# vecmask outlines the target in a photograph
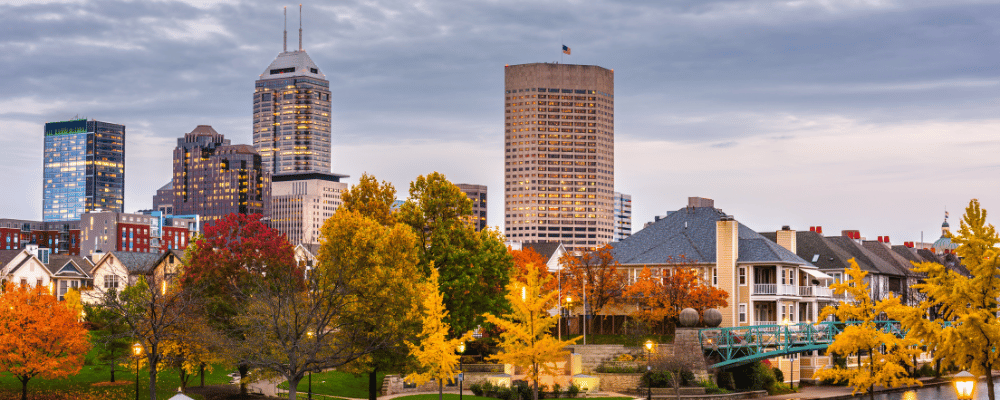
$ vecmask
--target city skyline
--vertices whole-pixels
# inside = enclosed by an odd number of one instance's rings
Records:
[[[636,230],[657,215],[683,207],[688,196],[710,197],[742,223],[764,232],[787,224],[800,231],[819,224],[829,233],[858,228],[865,237],[889,235],[895,242],[936,239],[944,209],[959,213],[971,197],[980,198],[988,211],[1000,204],[995,185],[1000,166],[988,158],[1000,148],[995,107],[998,83],[991,21],[1000,13],[998,5],[930,1],[908,9],[891,2],[811,3],[719,2],[669,4],[537,3],[462,5],[430,2],[421,8],[404,2],[304,6],[304,47],[331,81],[333,170],[358,178],[363,171],[393,182],[403,199],[409,182],[419,175],[439,170],[454,182],[473,182],[493,187],[489,202],[502,205],[503,121],[503,65],[540,62],[598,65],[616,70],[616,190],[633,195],[633,224]],[[171,143],[195,125],[210,124],[235,143],[251,143],[253,80],[281,48],[282,4],[243,2],[201,2],[202,8],[181,3],[34,2],[19,7],[0,1],[0,23],[11,27],[0,39],[5,65],[15,79],[5,80],[0,132],[5,148],[3,187],[21,187],[25,195],[0,202],[8,218],[40,219],[42,128],[45,122],[69,119],[76,115],[128,125],[126,170],[133,177],[126,186],[125,212],[148,208],[155,190],[170,178]],[[501,226],[503,215],[494,207],[488,223]],[[562,43],[574,49],[571,56],[560,55]],[[102,57],[86,57],[97,48]]]

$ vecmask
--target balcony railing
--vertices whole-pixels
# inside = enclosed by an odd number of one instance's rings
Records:
[[[833,293],[831,288],[827,287],[821,287],[817,286],[814,290],[815,292],[815,296],[818,297],[824,297],[829,298],[833,296]]]
[[[810,297],[813,296],[813,286],[799,286],[798,291],[800,296],[806,297]]]
[[[777,284],[754,284],[754,294],[765,295],[773,295],[777,294]]]

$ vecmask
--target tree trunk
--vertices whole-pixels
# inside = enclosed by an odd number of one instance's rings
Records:
[[[153,360],[149,360],[149,400],[156,400],[156,386],[157,368],[157,364]]]
[[[30,378],[22,377],[18,377],[22,384],[22,387],[21,400],[27,400],[27,385]]]
[[[200,386],[203,387],[204,387],[204,375],[205,363],[201,363],[199,367],[200,382]]]
[[[179,377],[181,385],[181,393],[182,393],[186,392],[187,383],[190,377],[190,375],[188,375],[184,369],[183,365],[178,369],[179,373]]]
[[[991,366],[987,366],[985,369],[986,373],[986,377],[988,392],[988,396],[989,400],[996,400],[995,394],[994,385]]]
[[[439,381],[439,400],[443,400],[443,379],[438,379]]]
[[[110,382],[114,383],[115,381],[115,376],[116,364],[114,358],[112,358],[111,368],[110,375]]]
[[[244,365],[239,365],[238,370],[240,374],[240,395],[247,395],[247,389],[245,381],[244,381],[248,372],[248,366]]]
[[[297,396],[297,385],[301,382],[301,378],[295,379],[288,379],[289,386],[288,393],[288,400],[295,400]]]
[[[369,372],[368,376],[369,389],[369,393],[368,400],[376,400],[377,396],[377,368],[375,368]]]
[[[538,381],[537,381],[539,374],[538,367],[538,363],[534,363],[533,366],[534,377],[533,382],[533,400],[538,400]]]

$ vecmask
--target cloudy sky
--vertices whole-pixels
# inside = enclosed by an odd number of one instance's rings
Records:
[[[945,208],[955,221],[971,197],[1000,214],[1000,116],[997,109],[1000,98],[1000,3],[969,1],[820,0],[540,1],[336,0],[304,3],[305,48],[330,80],[333,103],[334,172],[349,174],[351,184],[365,171],[392,182],[403,193],[416,175],[440,170],[453,181],[489,185],[491,226],[503,224],[503,65],[559,61],[562,42],[573,50],[562,62],[598,65],[616,70],[616,189],[633,195],[635,229],[653,217],[684,206],[688,196],[704,196],[754,230],[774,230],[785,224],[801,230],[820,224],[826,233],[859,228],[864,236],[890,235],[894,241],[936,239]],[[171,152],[178,138],[200,124],[209,124],[235,143],[251,143],[253,82],[281,50],[282,6],[289,6],[290,46],[297,47],[297,4],[272,1],[90,1],[0,0],[0,188],[0,217],[40,219],[43,123],[80,116],[127,125],[126,212],[149,207],[155,190],[170,179]]]

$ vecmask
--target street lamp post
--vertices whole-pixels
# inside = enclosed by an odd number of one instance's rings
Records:
[[[139,400],[139,357],[141,356],[143,349],[141,344],[137,342],[132,347],[133,351],[136,361],[135,396],[135,400]]]
[[[464,341],[457,346],[457,350],[460,355],[459,360],[459,400],[462,400],[463,396],[463,387],[464,375],[462,366],[462,362],[461,355],[463,355],[466,348]]]
[[[651,368],[651,356],[654,345],[651,339],[645,342],[645,347],[647,351],[647,400],[651,400],[651,385],[652,381]]]
[[[976,377],[967,371],[964,370],[953,376],[953,379],[957,394],[957,399],[973,399],[976,380]]]
[[[311,400],[312,399],[311,386],[311,380],[312,372],[311,370],[309,371],[308,380],[307,399]],[[312,339],[314,335],[313,330],[312,332],[311,330],[307,332],[307,336],[311,339]]]

